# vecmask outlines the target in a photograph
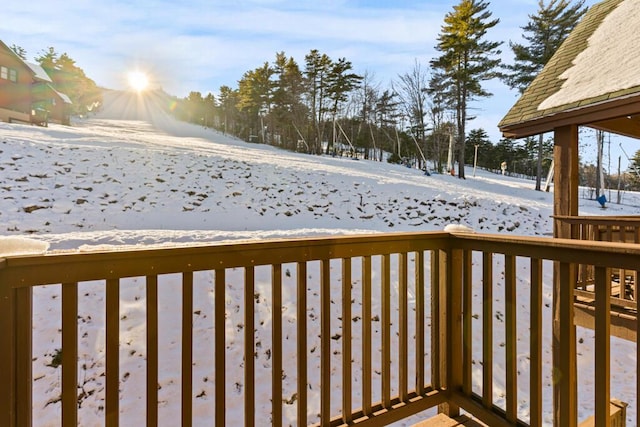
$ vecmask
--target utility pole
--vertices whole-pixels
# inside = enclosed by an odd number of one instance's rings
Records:
[[[474,147],[475,147],[474,154],[474,165],[473,174],[474,178],[476,176],[477,158],[478,148],[478,144],[475,144]]]

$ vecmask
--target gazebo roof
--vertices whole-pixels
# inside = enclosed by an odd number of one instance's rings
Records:
[[[584,125],[640,139],[640,56],[637,52],[640,42],[640,0],[606,0],[591,7],[581,21],[498,125],[505,137],[525,137],[549,131],[565,125]]]

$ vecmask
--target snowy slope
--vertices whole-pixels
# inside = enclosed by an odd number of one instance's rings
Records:
[[[448,224],[468,225],[478,232],[551,235],[552,194],[533,191],[533,183],[478,171],[475,178],[469,169],[465,181],[446,175],[425,176],[418,170],[376,162],[291,153],[272,147],[246,143],[217,132],[180,122],[153,110],[147,121],[114,119],[108,115],[76,122],[73,127],[53,126],[46,128],[0,123],[0,236],[28,236],[50,245],[50,251],[85,250],[113,245],[163,245],[228,240],[370,232],[441,230]],[[57,425],[60,408],[56,398],[59,388],[59,368],[52,364],[59,344],[59,288],[50,287],[36,291],[34,363],[36,425]],[[123,285],[122,330],[122,408],[136,424],[143,423],[143,380],[144,300],[143,284],[134,279]],[[99,285],[85,284],[81,291],[80,330],[86,332],[81,343],[81,425],[100,425],[101,356],[104,350],[102,294]],[[199,313],[211,313],[209,289],[196,296],[196,340],[201,343],[194,371],[195,395],[196,426],[209,416],[214,397],[206,368],[212,354],[210,318]],[[161,345],[167,349],[166,367],[161,374],[161,419],[176,413],[179,393],[179,320],[167,313],[160,324],[167,333]],[[612,395],[630,403],[629,419],[634,419],[635,393],[628,390],[624,378],[635,375],[635,346],[615,340],[612,364],[623,381],[612,387]],[[243,410],[237,396],[241,396],[242,374],[240,366],[229,366],[229,423],[241,422]],[[608,204],[607,215],[640,213],[640,201],[634,194],[624,194],[623,205]],[[161,297],[161,312],[170,313],[180,281],[168,277],[167,294]],[[240,315],[241,289],[234,289],[231,277],[227,306],[233,319]],[[596,201],[582,200],[581,214],[603,214]],[[586,365],[593,363],[593,350],[586,344],[578,346]],[[580,393],[593,394],[587,367]],[[593,333],[580,329],[579,337],[588,344]],[[268,329],[258,327],[258,340],[268,340]],[[269,365],[266,349],[258,356],[265,367]],[[269,292],[265,285],[257,299],[268,300]],[[269,312],[259,312],[268,327]],[[285,393],[293,393],[291,383],[285,382]],[[500,399],[500,383],[497,379],[496,402]],[[293,407],[285,416],[296,414]],[[550,293],[548,280],[545,295]]]

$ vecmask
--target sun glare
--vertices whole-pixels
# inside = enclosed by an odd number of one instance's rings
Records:
[[[147,75],[143,72],[139,71],[133,71],[128,74],[128,82],[130,87],[134,90],[138,92],[144,91],[148,87],[149,83],[149,79]]]

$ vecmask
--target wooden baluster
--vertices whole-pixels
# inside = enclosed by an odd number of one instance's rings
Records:
[[[254,427],[256,423],[255,416],[255,317],[255,307],[254,303],[255,293],[255,269],[253,266],[245,267],[244,276],[244,342],[244,379],[245,383],[244,392],[244,401],[245,427]]]
[[[283,389],[282,382],[282,287],[282,268],[281,264],[274,264],[272,267],[272,353],[271,357],[272,361],[272,425],[278,427],[282,426],[282,393]]]
[[[462,385],[463,393],[468,396],[471,396],[472,390],[472,298],[472,251],[463,251],[463,258],[462,306],[463,325],[462,323],[462,336],[463,340],[462,351],[463,351],[462,358],[463,363],[462,367],[463,373],[462,379],[463,381]]]
[[[105,375],[106,379],[105,392],[105,412],[106,420],[105,425],[108,427],[117,427],[119,424],[119,340],[120,336],[119,331],[119,279],[108,279],[106,282],[106,301],[105,305],[106,315],[105,323],[106,335],[106,348]]]
[[[182,385],[181,389],[182,401],[182,426],[187,427],[192,425],[193,421],[192,395],[193,395],[193,304],[193,272],[184,272],[182,283],[182,353],[181,372]]]
[[[368,416],[372,414],[372,405],[371,401],[372,397],[372,322],[371,314],[372,306],[371,283],[371,256],[363,256],[362,279],[362,371],[362,391],[363,409],[364,415]]]
[[[215,426],[224,426],[226,421],[226,351],[225,346],[226,342],[225,323],[225,292],[226,272],[223,268],[215,270],[214,289],[214,330],[215,334],[214,341],[215,358],[214,362],[215,366]]]
[[[445,290],[447,285],[444,275],[446,271],[446,257],[442,251],[438,250],[431,251],[431,382],[435,390],[443,388],[446,384],[446,321],[445,317],[446,311],[446,294]]]
[[[398,261],[399,275],[399,317],[398,321],[399,337],[398,361],[399,365],[399,397],[402,402],[408,401],[408,276],[408,266],[407,253],[400,253]]]
[[[530,265],[530,282],[531,286],[530,303],[530,427],[540,427],[542,424],[542,319],[542,260],[532,258]]]
[[[482,366],[483,370],[483,389],[482,399],[484,407],[488,409],[492,408],[493,402],[493,254],[486,251],[483,255],[483,326],[482,328],[483,338],[482,342],[483,362]]]
[[[390,281],[390,255],[384,254],[382,258],[381,275],[382,279],[381,300],[381,321],[382,337],[381,351],[382,355],[381,359],[382,383],[382,404],[384,408],[391,408],[391,332],[390,324],[391,322],[391,315],[390,300],[391,296]]]
[[[449,280],[449,284],[446,297],[447,302],[446,306],[447,310],[446,317],[447,321],[446,327],[447,335],[446,339],[447,353],[447,364],[446,368],[447,378],[447,389],[456,392],[462,391],[463,380],[462,376],[463,358],[462,324],[463,276],[463,251],[458,249],[452,249],[450,255],[447,266],[447,276]],[[460,410],[458,406],[450,402],[446,406],[445,414],[451,417],[455,417],[460,414]]]
[[[78,347],[78,283],[64,283],[62,286],[62,424],[65,426],[76,426],[78,422],[78,379],[77,375]]]
[[[424,267],[425,258],[423,250],[415,253],[415,274],[416,322],[415,356],[416,364],[416,390],[418,395],[422,396],[425,391],[425,336],[425,280]]]
[[[351,303],[351,273],[352,267],[350,258],[343,258],[342,261],[342,403],[343,421],[348,425],[352,420],[352,366],[351,343],[352,339],[351,326],[352,322]]]
[[[320,401],[321,426],[329,426],[331,413],[330,414],[331,392],[331,302],[330,279],[330,259],[321,260],[320,300],[321,336],[321,358],[320,375],[321,379]]]
[[[517,309],[516,290],[516,258],[511,255],[505,255],[505,339],[506,343],[505,347],[506,371],[506,418],[511,423],[515,423],[517,419],[517,327],[516,311]]]
[[[306,290],[307,264],[300,261],[297,265],[297,359],[297,368],[298,416],[298,425],[305,426],[308,424],[307,419],[307,362],[308,358],[307,341],[307,299]]]
[[[158,348],[158,279],[156,275],[146,277],[146,327],[147,325],[146,338],[147,347],[146,354],[146,374],[147,378],[146,389],[146,402],[147,426],[158,426]]]

